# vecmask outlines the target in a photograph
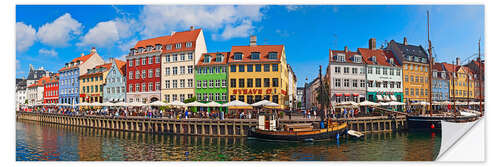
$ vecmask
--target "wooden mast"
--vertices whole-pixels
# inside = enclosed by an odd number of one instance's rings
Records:
[[[456,112],[456,104],[455,89],[455,84],[456,84],[454,79],[455,77],[455,62],[452,62],[452,83],[453,87],[452,91],[453,95],[453,110],[455,114]]]
[[[427,33],[428,41],[429,49],[428,47],[429,57],[429,66],[428,70],[429,90],[429,112],[431,117],[432,115],[432,79],[433,69],[432,62],[433,64],[432,51],[432,45],[430,39],[430,35],[429,30],[430,32],[429,19],[429,11],[427,11]]]
[[[481,54],[480,49],[480,45],[481,39],[479,39],[478,46],[479,50],[478,48],[479,53],[478,56],[479,72],[479,94],[480,92],[479,101],[480,101],[479,104],[479,110],[480,108],[479,112],[481,113],[481,116],[483,116],[482,107],[482,81],[483,83],[482,79],[481,68],[482,65],[480,56]]]

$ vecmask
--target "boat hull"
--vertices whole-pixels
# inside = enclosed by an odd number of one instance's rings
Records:
[[[471,122],[476,120],[479,118],[476,116],[461,116],[457,117],[447,116],[407,116],[407,127],[409,131],[441,131],[441,121],[453,122],[457,123],[464,122]]]
[[[339,136],[343,135],[347,133],[346,129],[347,125],[346,122],[338,127],[334,128],[325,129],[309,131],[305,132],[295,132],[277,131],[273,131],[254,129],[254,128],[249,131],[249,136],[261,139],[270,140],[275,140],[298,141],[322,140],[336,138],[337,134]]]

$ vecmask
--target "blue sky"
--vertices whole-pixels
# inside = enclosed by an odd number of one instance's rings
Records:
[[[426,10],[430,11],[431,38],[436,58],[439,62],[452,62],[458,56],[463,62],[469,60],[477,51],[477,41],[481,36],[484,40],[484,5],[436,5],[428,6],[422,5],[400,6],[373,5],[369,6],[321,6],[313,5],[291,6],[282,5],[260,6],[231,5],[219,6],[99,6],[95,5],[73,6],[16,6],[16,77],[27,76],[29,64],[33,64],[35,68],[42,67],[55,72],[67,62],[83,53],[88,54],[91,47],[95,46],[99,54],[105,59],[114,57],[123,59],[136,41],[169,34],[173,31],[185,31],[192,25],[198,28],[203,28],[207,46],[209,52],[230,51],[231,46],[249,45],[249,35],[257,35],[257,44],[284,44],[288,60],[297,76],[299,86],[303,85],[306,77],[310,79],[318,75],[318,65],[328,65],[328,49],[342,50],[345,45],[351,50],[368,47],[368,38],[376,38],[378,48],[386,41],[395,40],[402,43],[403,37],[407,37],[410,44],[422,45],[427,49]]]

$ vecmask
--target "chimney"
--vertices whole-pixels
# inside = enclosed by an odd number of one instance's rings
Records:
[[[194,30],[194,26],[190,26],[190,30],[193,31]]]
[[[171,36],[172,36],[177,32],[173,31],[171,32]]]
[[[256,45],[257,41],[257,37],[255,35],[251,35],[253,36],[250,36],[250,46],[256,46],[257,44]]]
[[[34,69],[32,64],[29,64],[30,71],[33,71]]]
[[[81,56],[84,56],[84,53],[81,53]]]
[[[344,52],[347,53],[348,51],[348,47],[346,45],[344,48]]]
[[[371,50],[375,50],[376,48],[376,39],[374,38],[370,38],[369,41],[369,49]]]
[[[407,38],[405,36],[403,42],[404,45],[408,45],[407,40]]]
[[[457,56],[456,61],[457,65],[460,65],[460,58],[458,57]]]
[[[92,47],[91,51],[91,55],[92,54],[96,53],[96,51],[95,47]]]

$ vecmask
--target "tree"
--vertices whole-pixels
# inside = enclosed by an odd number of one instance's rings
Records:
[[[297,104],[297,108],[299,108],[300,109],[302,104],[300,103],[302,102],[298,102]]]
[[[24,104],[28,104],[28,100],[26,99],[24,103]]]
[[[196,101],[196,97],[191,97],[193,98],[186,99],[185,98],[184,103],[188,103]]]

